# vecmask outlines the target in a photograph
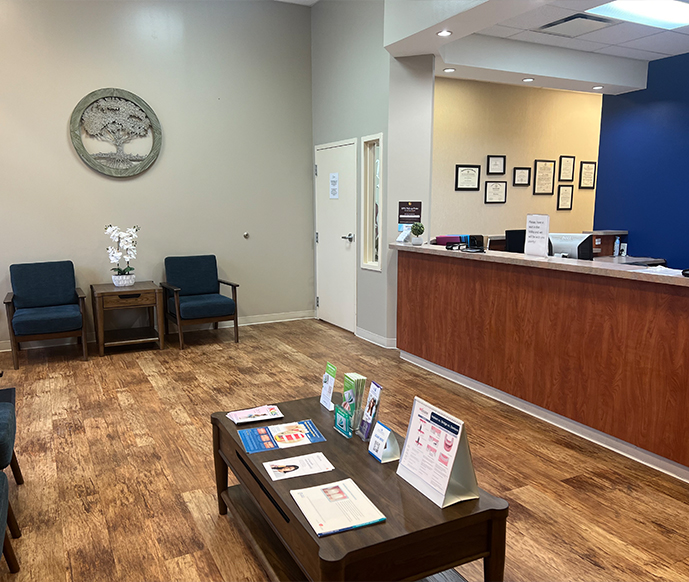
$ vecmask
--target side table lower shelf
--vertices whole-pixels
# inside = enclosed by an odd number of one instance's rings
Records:
[[[149,326],[129,329],[120,329],[104,330],[104,347],[121,346],[153,342],[159,341],[158,332],[154,327]]]

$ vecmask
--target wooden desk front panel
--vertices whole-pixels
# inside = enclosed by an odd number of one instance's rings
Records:
[[[580,274],[406,252],[398,252],[398,276],[397,344],[398,348],[537,405],[685,465],[689,465],[689,440],[686,436],[686,420],[689,407],[689,291],[681,287]]]

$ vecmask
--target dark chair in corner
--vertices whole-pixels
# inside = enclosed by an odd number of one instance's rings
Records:
[[[4,472],[0,472],[0,527],[2,528],[3,538],[2,554],[4,555],[11,573],[17,573],[20,569],[18,561],[12,547],[7,531],[9,512],[9,492],[8,479]],[[14,537],[19,537],[13,532]]]
[[[19,368],[18,355],[20,342],[71,337],[76,337],[82,346],[84,360],[88,360],[88,351],[85,332],[85,295],[82,290],[76,287],[73,262],[69,261],[58,261],[41,263],[15,264],[10,266],[11,283],[13,291],[7,294],[4,301],[6,307],[14,370]]]
[[[180,350],[184,348],[183,327],[196,324],[213,323],[216,330],[220,321],[234,321],[235,342],[239,342],[237,314],[237,284],[218,279],[217,263],[215,255],[201,255],[199,256],[169,257],[165,259],[166,282],[160,284],[164,288],[166,312],[165,327],[166,334],[169,326],[168,319],[177,325]],[[220,284],[229,285],[232,290],[232,298],[220,295]]]

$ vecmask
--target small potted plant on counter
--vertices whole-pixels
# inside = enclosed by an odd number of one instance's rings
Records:
[[[421,235],[424,233],[425,229],[423,223],[417,222],[412,225],[411,230],[412,237],[411,240],[412,245],[419,246],[423,244],[423,239]]]

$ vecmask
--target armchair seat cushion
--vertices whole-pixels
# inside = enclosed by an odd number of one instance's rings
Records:
[[[10,463],[14,448],[16,428],[16,424],[15,407],[13,403],[5,402],[0,402],[0,470],[6,468]]]
[[[12,320],[13,331],[17,336],[75,331],[82,328],[82,316],[78,304],[69,304],[56,306],[32,308],[17,309]]]
[[[222,295],[213,293],[213,294],[188,295],[179,297],[180,305],[180,315],[181,319],[196,319],[216,317],[232,316],[235,312],[236,307],[235,303],[232,299]],[[171,314],[175,314],[175,307],[174,298],[168,299],[168,308]]]

